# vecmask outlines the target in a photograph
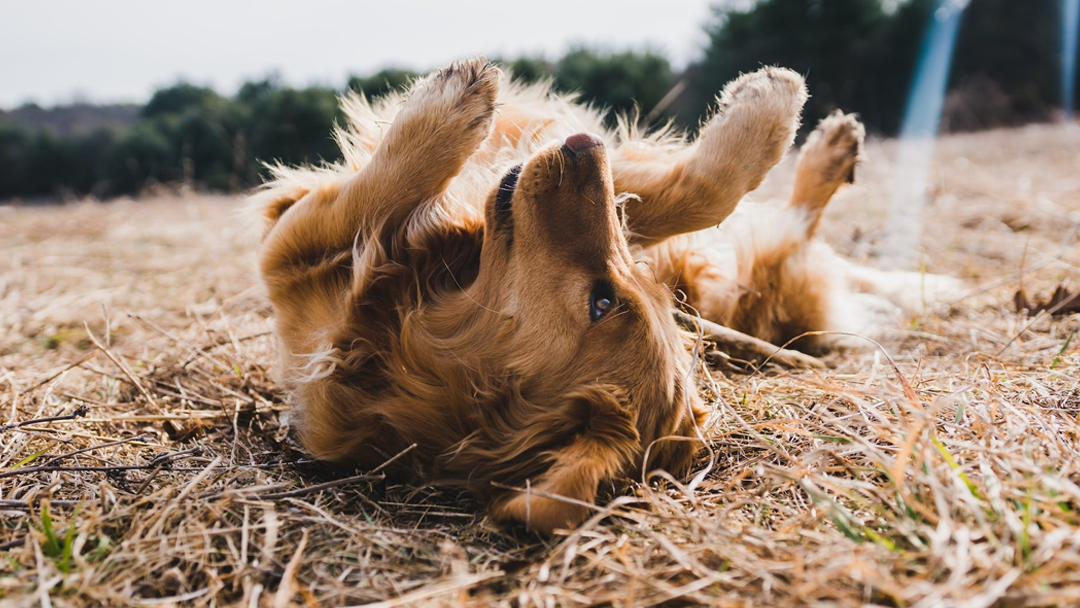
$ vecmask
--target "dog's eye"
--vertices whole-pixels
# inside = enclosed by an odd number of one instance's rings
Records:
[[[590,295],[590,320],[596,322],[615,307],[615,297],[613,288],[610,283],[603,281],[599,281],[594,286]]]
[[[496,212],[505,212],[510,210],[512,197],[523,165],[519,164],[510,169],[506,175],[501,180],[496,197],[495,206]]]

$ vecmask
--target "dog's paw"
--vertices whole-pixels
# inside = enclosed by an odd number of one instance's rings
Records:
[[[808,96],[803,78],[795,72],[784,68],[767,67],[752,73],[743,75],[728,84],[718,97],[716,111],[701,130],[696,164],[699,170],[708,171],[712,169],[726,180],[745,180],[748,187],[756,187],[764,177],[765,173],[777,163],[791,146],[800,123],[800,115]]]
[[[586,507],[571,500],[561,500],[524,492],[518,492],[493,504],[490,511],[495,520],[506,522],[513,522],[524,524],[531,531],[545,536],[550,535],[557,528],[573,528],[586,518],[588,511]]]
[[[766,67],[754,72],[744,74],[727,84],[718,97],[716,111],[710,121],[725,121],[740,109],[757,113],[762,120],[771,119],[784,125],[780,128],[789,127],[792,120],[797,120],[808,97],[804,80],[799,74],[789,69],[776,67]]]
[[[853,183],[855,179],[855,168],[862,154],[862,149],[865,136],[865,128],[855,114],[844,114],[841,110],[837,110],[821,121],[802,147],[798,163],[797,172],[800,178],[812,179],[819,183],[830,184]]]
[[[406,103],[407,112],[442,123],[433,125],[433,131],[450,126],[459,131],[456,135],[468,139],[477,139],[476,145],[487,135],[493,121],[499,87],[500,72],[497,66],[481,57],[471,60],[456,62],[428,76],[414,87]]]

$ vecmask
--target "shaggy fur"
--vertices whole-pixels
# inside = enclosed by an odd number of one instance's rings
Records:
[[[684,476],[700,443],[704,414],[687,336],[673,321],[674,290],[708,318],[774,342],[835,325],[832,300],[846,289],[843,264],[816,253],[810,242],[825,204],[841,184],[852,179],[864,131],[854,117],[837,114],[825,120],[802,151],[793,201],[766,227],[719,240],[714,231],[688,235],[720,224],[791,146],[806,95],[801,77],[786,69],[766,68],[730,83],[719,96],[715,113],[692,143],[669,130],[644,137],[627,124],[615,132],[605,129],[601,114],[539,86],[512,84],[483,59],[452,65],[375,104],[355,95],[344,99],[348,125],[337,133],[345,161],[319,169],[274,168],[275,177],[254,201],[266,220],[259,265],[276,313],[283,379],[291,389],[301,441],[317,458],[370,468],[415,443],[402,472],[425,480],[466,485],[488,501],[491,515],[545,533],[583,520],[601,483],[623,474],[659,468]],[[594,146],[586,136],[566,137],[585,131],[598,134],[604,143]]]

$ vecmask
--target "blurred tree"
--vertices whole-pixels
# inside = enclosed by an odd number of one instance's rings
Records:
[[[87,133],[67,138],[65,147],[69,160],[66,176],[62,179],[56,179],[57,185],[67,195],[81,195],[89,193],[101,197],[109,195],[106,159],[110,149],[115,145],[117,138],[115,130],[107,128],[99,128]],[[56,174],[55,168],[50,166],[50,170]]]
[[[1060,0],[971,0],[962,22],[955,54],[950,98],[947,105],[945,123],[949,128],[965,130],[1048,119],[1053,109],[1061,103],[1060,88]]]
[[[209,88],[201,87],[184,82],[180,82],[172,86],[156,91],[144,107],[141,114],[145,118],[151,118],[158,115],[182,113],[190,108],[198,108],[221,98],[218,94]]]
[[[670,90],[674,83],[674,75],[669,61],[663,56],[648,50],[641,52],[629,51],[613,53],[577,48],[564,55],[555,66],[554,84],[558,89],[568,92],[579,92],[584,101],[619,112],[629,112],[637,108],[644,114],[650,112]]]
[[[347,88],[354,91],[363,93],[370,99],[380,97],[393,90],[402,90],[413,80],[421,75],[408,69],[386,68],[370,76],[352,76],[348,79]]]
[[[0,167],[4,167],[0,172],[0,199],[7,199],[25,195],[24,190],[27,179],[24,166],[27,144],[30,137],[29,132],[24,128],[15,125],[0,123]]]
[[[64,137],[56,135],[49,128],[32,131],[12,125],[0,125],[0,166],[5,167],[0,173],[0,198],[60,196],[88,194],[107,194],[96,187],[104,181],[106,173],[103,159],[116,140],[111,129],[99,129],[87,133]]]
[[[277,75],[272,75],[258,81],[249,81],[242,84],[237,94],[237,101],[246,106],[251,106],[264,100],[281,89],[280,80]]]
[[[249,122],[251,149],[255,158],[264,161],[276,160],[288,164],[334,161],[340,159],[340,152],[331,135],[334,123],[342,118],[337,99],[337,92],[328,88],[312,87],[305,89],[281,89],[273,91],[252,105]]]
[[[243,168],[234,166],[234,147],[243,130],[241,112],[230,102],[208,104],[199,110],[192,109],[180,114],[175,133],[171,133],[173,146],[179,149],[180,155],[179,162],[180,174],[185,183],[203,189],[229,191],[233,172]]]
[[[63,141],[48,130],[39,130],[29,137],[24,148],[20,165],[23,179],[20,191],[25,196],[60,195],[64,189],[66,178],[70,171],[70,157]]]
[[[135,192],[144,184],[159,182],[180,181],[200,189],[229,190],[237,173],[245,177],[254,177],[245,163],[236,161],[236,146],[245,129],[247,113],[241,103],[221,97],[212,91],[183,83],[155,93],[144,110],[143,119],[127,136],[115,152],[122,156],[112,161],[111,166],[118,171],[113,187],[122,192]]]
[[[710,40],[702,60],[688,69],[691,89],[678,106],[683,110],[702,112],[726,82],[742,73],[753,71],[764,65],[777,65],[793,69],[806,76],[811,95],[805,114],[809,125],[835,108],[859,112],[868,124],[882,131],[895,132],[898,128],[923,29],[934,0],[909,0],[890,13],[879,0],[761,0],[754,3],[724,3],[714,7],[712,21],[705,27]]]
[[[113,194],[128,194],[135,193],[147,186],[158,183],[182,180],[179,164],[180,150],[175,146],[173,133],[177,130],[177,121],[175,117],[164,116],[152,121],[142,121],[126,132],[108,152],[105,160],[108,179],[108,190]]]
[[[515,80],[523,81],[528,83],[532,83],[547,79],[554,79],[555,68],[551,63],[540,57],[529,57],[525,56],[509,61],[495,58],[494,62],[498,64],[513,76]]]

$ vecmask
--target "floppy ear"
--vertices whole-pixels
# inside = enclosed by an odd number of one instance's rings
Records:
[[[260,241],[264,240],[284,213],[310,192],[310,188],[299,186],[276,185],[265,189],[249,197],[243,211],[248,217],[257,218],[252,224],[261,226]]]
[[[267,199],[260,208],[260,210],[267,221],[274,224],[290,207],[308,193],[308,189],[298,188],[292,191]]]
[[[575,526],[587,516],[590,504],[595,501],[599,483],[615,476],[626,469],[640,450],[640,439],[634,415],[612,387],[584,387],[568,396],[566,405],[555,412],[549,411],[519,432],[519,438],[528,442],[545,436],[560,435],[565,439],[560,447],[548,446],[541,442],[530,444],[528,450],[539,450],[548,466],[539,476],[528,476],[518,487],[529,486],[525,491],[515,491],[498,497],[491,503],[490,512],[495,519],[521,521],[534,531],[549,535],[555,528]],[[565,433],[549,432],[569,424],[576,425],[575,431],[568,440]]]

